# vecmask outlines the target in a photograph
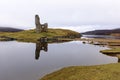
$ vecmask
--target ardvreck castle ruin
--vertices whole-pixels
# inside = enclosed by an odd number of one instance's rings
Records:
[[[36,33],[47,32],[48,27],[48,23],[41,24],[40,21],[40,19],[38,15],[35,15],[35,21],[36,29]]]

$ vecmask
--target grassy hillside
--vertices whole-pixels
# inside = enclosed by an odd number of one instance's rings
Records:
[[[109,64],[105,65],[91,66],[76,66],[64,68],[60,70],[47,75],[40,79],[41,80],[120,80],[120,63],[116,63],[118,64]]]
[[[48,32],[36,33],[35,30],[29,30],[18,32],[13,33],[11,32],[0,32],[0,36],[6,36],[12,38],[14,38],[20,41],[26,41],[33,42],[38,41],[36,40],[42,37],[49,37],[62,36],[72,36],[70,35],[75,36],[79,35],[79,33],[74,31],[62,29],[48,29]]]

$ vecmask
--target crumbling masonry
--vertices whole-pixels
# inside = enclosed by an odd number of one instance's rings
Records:
[[[35,21],[36,29],[36,33],[47,32],[48,26],[48,24],[46,23],[42,24],[40,23],[40,19],[38,15],[35,15]]]

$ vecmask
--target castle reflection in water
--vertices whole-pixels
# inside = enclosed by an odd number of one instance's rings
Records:
[[[48,51],[48,43],[46,42],[37,42],[36,45],[35,55],[35,59],[38,60],[40,56],[40,51],[42,50],[46,52]]]
[[[40,41],[36,43],[35,58],[37,60],[38,60],[40,56],[40,51],[42,51],[42,50],[46,52],[48,51],[48,45],[47,41]],[[106,54],[106,55],[114,57],[117,57],[118,59],[118,63],[120,63],[120,54]]]

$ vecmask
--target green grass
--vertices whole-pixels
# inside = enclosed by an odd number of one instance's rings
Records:
[[[9,41],[5,38],[0,38],[0,41]]]
[[[91,66],[75,66],[64,68],[62,69],[47,75],[40,79],[41,80],[120,80],[120,63],[116,63],[118,64],[109,64],[105,65]]]
[[[120,48],[118,47],[119,48],[115,48],[104,50],[100,51],[101,53],[105,53],[108,54],[106,53],[110,54],[109,53],[113,54],[116,53],[120,53]]]
[[[38,41],[36,40],[42,37],[50,37],[59,36],[63,36],[76,35],[80,33],[74,31],[63,29],[48,29],[48,32],[36,33],[35,30],[27,30],[19,32],[12,32],[14,33],[10,32],[0,32],[0,36],[5,36],[17,39],[19,41],[33,42],[34,42]]]

